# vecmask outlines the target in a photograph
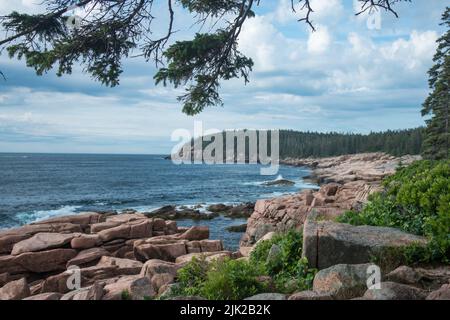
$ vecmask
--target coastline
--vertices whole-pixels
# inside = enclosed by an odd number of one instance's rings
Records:
[[[195,257],[203,257],[208,261],[225,258],[236,259],[247,259],[257,243],[271,238],[275,233],[295,229],[303,229],[304,245],[303,252],[313,267],[324,269],[339,263],[365,263],[371,250],[396,243],[407,243],[426,242],[423,238],[399,232],[368,226],[361,235],[356,227],[342,226],[333,222],[335,218],[348,210],[361,208],[369,195],[381,189],[381,180],[386,176],[393,173],[399,164],[409,164],[419,158],[415,156],[393,157],[380,153],[373,153],[318,159],[287,159],[285,164],[299,166],[311,165],[313,173],[322,183],[319,190],[304,190],[299,193],[257,201],[253,209],[249,204],[246,208],[250,216],[238,251],[226,250],[222,241],[210,239],[210,230],[200,225],[190,227],[180,226],[172,218],[176,217],[175,207],[162,208],[152,216],[134,212],[119,214],[88,212],[81,214],[55,218],[0,232],[0,298],[43,300],[121,300],[124,289],[131,291],[133,300],[164,295],[176,279],[177,271]],[[67,288],[66,284],[71,274],[67,269],[76,266],[82,275],[81,288],[74,290]],[[323,241],[346,242],[338,253]],[[227,210],[232,211],[234,207],[224,209],[223,204],[215,207],[216,214],[222,214]],[[372,237],[373,247],[359,244],[366,237]],[[328,228],[334,231],[324,239],[318,235]],[[300,300],[312,298],[317,296],[305,297],[296,295]],[[345,234],[347,238],[342,241],[341,234]]]
[[[257,201],[255,205],[255,211],[249,219],[247,230],[241,241],[241,246],[247,247],[254,244],[268,233],[275,231],[284,231],[294,228],[298,229],[302,227],[308,215],[314,211],[323,219],[334,219],[348,210],[360,210],[371,193],[382,191],[381,182],[387,176],[395,173],[396,169],[400,164],[407,165],[421,158],[418,156],[410,156],[396,157],[381,153],[365,153],[324,158],[288,159],[283,160],[283,164],[295,166],[308,167],[312,169],[312,174],[310,178],[320,186],[320,190],[305,190],[297,194]]]

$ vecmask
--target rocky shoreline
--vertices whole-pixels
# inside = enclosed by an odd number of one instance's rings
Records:
[[[400,164],[407,165],[421,158],[418,156],[406,156],[397,158],[383,153],[369,153],[326,158],[286,159],[282,161],[283,164],[301,167],[310,167],[313,171],[310,179],[321,185],[320,190],[305,190],[297,194],[257,201],[254,212],[249,219],[247,231],[241,242],[241,246],[252,245],[270,231],[284,231],[294,228],[301,228],[309,214],[314,211],[320,215],[322,219],[332,219],[351,209],[359,210],[366,201],[369,195],[382,190],[381,183],[382,179],[394,173]]]
[[[239,217],[251,215],[238,252],[225,251],[221,240],[209,240],[209,230],[205,227],[179,227],[174,219],[199,216],[193,211],[181,213],[173,207],[168,206],[149,214],[131,212],[118,215],[91,212],[41,221],[18,228],[0,232],[0,300],[91,300],[152,299],[167,296],[176,281],[177,270],[196,257],[203,256],[208,261],[228,257],[232,259],[247,259],[257,243],[269,239],[277,232],[292,229],[303,229],[303,254],[312,266],[320,270],[315,277],[312,291],[297,292],[290,296],[270,293],[248,298],[262,300],[279,299],[302,300],[347,299],[450,299],[450,266],[417,268],[401,267],[394,270],[382,270],[382,282],[377,290],[367,288],[367,273],[370,257],[387,249],[413,244],[426,244],[427,240],[395,229],[365,226],[357,227],[334,222],[334,218],[351,209],[359,210],[372,192],[381,191],[381,181],[385,176],[394,173],[399,164],[409,164],[419,158],[412,156],[397,158],[380,153],[317,159],[285,159],[284,164],[312,167],[316,179],[324,183],[318,191],[308,190],[292,195],[257,202],[236,207],[218,205],[207,209],[212,213]]]

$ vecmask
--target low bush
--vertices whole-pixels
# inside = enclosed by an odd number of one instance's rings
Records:
[[[239,300],[259,293],[274,292],[291,293],[295,291],[311,289],[316,270],[308,267],[307,259],[301,259],[302,249],[302,233],[291,231],[284,234],[277,234],[270,240],[263,241],[257,245],[248,261],[227,259],[219,260],[209,263],[203,259],[194,259],[178,271],[178,286],[171,295],[192,296],[201,296],[208,299],[217,300]],[[279,246],[276,256],[270,257],[272,246]],[[267,281],[267,277],[271,277],[272,281]]]
[[[338,218],[338,222],[349,223],[355,225],[364,225],[385,226],[398,228],[407,232],[429,237],[429,246],[425,249],[417,246],[405,249],[404,258],[411,263],[418,262],[448,262],[450,258],[450,160],[444,161],[419,161],[407,167],[402,168],[394,175],[384,180],[385,192],[376,194],[371,196],[368,203],[361,212],[349,212]]]
[[[262,272],[258,267],[242,260],[227,260],[213,262],[210,267],[206,280],[203,285],[202,291],[204,298],[215,300],[239,300],[266,291],[266,285],[258,279]]]
[[[289,293],[296,291],[307,290],[312,287],[312,282],[317,271],[314,269],[309,268],[307,259],[302,257],[303,238],[302,233],[292,230],[286,233],[276,235],[270,240],[261,242],[253,251],[250,258],[251,263],[262,267],[265,273],[273,278],[278,292]],[[275,257],[271,258],[269,253],[274,246],[278,246],[278,252]]]
[[[178,280],[179,286],[171,295],[192,296],[199,296],[213,300],[239,300],[256,294],[265,291],[265,284],[261,282],[257,279],[262,273],[261,269],[243,260],[220,259],[209,263],[203,259],[194,258],[191,262],[179,270],[178,275]]]

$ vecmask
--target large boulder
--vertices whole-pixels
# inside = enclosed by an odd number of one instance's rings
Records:
[[[100,222],[105,221],[106,217],[102,214],[94,212],[84,212],[75,215],[63,216],[39,221],[32,224],[37,224],[41,225],[43,224],[68,223],[72,224],[81,225],[83,228],[89,225]]]
[[[249,218],[253,212],[255,204],[253,203],[244,203],[235,206],[228,211],[225,215],[225,216],[233,218]]]
[[[1,287],[10,281],[10,277],[9,273],[5,272],[0,274],[0,287]]]
[[[203,241],[199,241],[201,252],[213,252],[222,251],[223,249],[223,244],[221,240],[201,240]]]
[[[136,275],[140,273],[143,265],[142,263],[134,260],[124,259],[106,256],[102,256],[97,264],[93,266],[81,268],[79,271],[81,278],[81,283],[82,287],[87,287],[93,285],[96,281],[114,278],[115,277],[127,275]],[[67,285],[67,281],[72,274],[72,270],[68,270],[61,273],[48,277],[43,283],[41,292],[53,292],[66,293],[70,291]]]
[[[71,300],[102,300],[104,293],[104,284],[96,282],[91,286],[84,288],[85,290],[80,291],[74,295],[72,296]]]
[[[186,240],[166,240],[159,242],[155,241],[151,242],[146,242],[135,244],[134,249],[134,254],[137,259],[144,262],[152,259],[156,259],[173,262],[178,257],[187,254],[186,244]]]
[[[32,252],[48,250],[62,247],[69,243],[73,238],[78,236],[80,234],[70,234],[48,233],[39,233],[25,240],[19,242],[15,244],[12,250],[11,255],[18,255],[22,253],[28,252]]]
[[[178,229],[177,222],[175,221],[169,220],[167,220],[165,221],[167,234],[174,234],[178,233]]]
[[[450,283],[444,285],[439,289],[430,293],[426,298],[426,300],[450,300]]]
[[[369,264],[350,265],[344,264],[339,264],[326,269],[320,270],[316,275],[313,282],[313,290],[323,296],[328,296],[336,300],[345,300],[360,297],[368,290],[367,280],[370,275],[369,268],[373,265]]]
[[[71,241],[71,247],[78,250],[83,249],[87,249],[92,248],[97,246],[102,243],[101,242],[99,235],[95,234],[83,234],[78,237],[73,238]]]
[[[233,207],[223,204],[212,204],[207,207],[207,210],[214,213],[224,213],[230,210]]]
[[[0,273],[3,274],[8,274],[5,277],[9,278],[9,275],[19,274],[27,272],[27,270],[17,262],[17,256],[6,255],[4,256],[0,256]]]
[[[161,288],[169,285],[173,283],[175,278],[177,275],[177,271],[179,267],[176,264],[160,260],[148,260],[144,265],[141,271],[140,275],[149,278],[151,282],[153,289],[157,294]]]
[[[13,248],[14,245],[19,242],[31,237],[32,235],[33,234],[9,233],[4,232],[0,233],[0,254],[6,254],[11,252]]]
[[[10,253],[13,247],[16,243],[29,238],[38,233],[81,233],[82,229],[80,225],[69,223],[51,223],[53,224],[48,224],[28,225],[18,228],[4,231],[0,232],[0,254]]]
[[[177,273],[178,268],[176,264],[170,262],[154,259],[147,261],[143,266],[140,273],[141,276],[146,276],[150,278],[151,279],[154,275],[159,274],[170,274],[174,276],[175,277]]]
[[[430,291],[439,289],[441,286],[450,282],[450,266],[442,266],[431,268],[414,268],[407,266],[401,266],[386,275],[385,280],[387,281],[400,283],[408,285],[412,285]]]
[[[101,300],[103,296],[104,292],[104,284],[96,282],[96,283],[91,286],[86,287],[72,291],[69,292],[64,295],[59,299],[64,300]]]
[[[31,272],[40,273],[55,271],[60,270],[65,270],[66,263],[77,255],[77,251],[70,249],[53,249],[53,250],[34,252],[27,252],[14,257],[14,263],[20,266],[26,270]]]
[[[132,220],[128,222],[115,227],[103,230],[97,233],[102,241],[105,242],[111,241],[115,239],[133,239],[151,237],[152,235],[152,224],[151,220],[147,219],[141,219],[137,220]]]
[[[97,247],[95,248],[87,249],[79,252],[76,256],[67,262],[67,267],[72,266],[78,266],[80,267],[89,264],[93,265],[99,261],[101,257],[106,256],[110,256],[111,254],[106,250],[102,248]]]
[[[188,240],[188,241],[201,240],[208,239],[209,237],[209,228],[207,227],[197,226],[193,226],[185,232],[179,236],[179,239]]]
[[[138,220],[144,220],[148,218],[143,214],[137,213],[129,213],[127,214],[120,214],[107,217],[106,221],[109,222],[115,222],[121,224],[130,222]]]
[[[247,229],[241,240],[241,246],[251,246],[268,233],[273,232],[282,232],[301,227],[306,217],[310,210],[309,206],[306,206],[305,195],[301,194],[297,194],[266,200],[258,200],[255,205],[253,214],[250,217],[247,222]]]
[[[151,284],[153,288],[156,293],[159,292],[160,288],[165,287],[170,284],[174,283],[175,276],[173,274],[169,273],[161,273],[154,275],[151,279]]]
[[[121,224],[120,222],[112,221],[107,221],[103,222],[97,223],[91,225],[90,228],[90,232],[93,233],[98,233],[101,231],[119,226]]]
[[[427,296],[426,291],[420,289],[415,287],[397,283],[391,282],[383,282],[380,284],[381,288],[372,288],[367,290],[362,298],[366,300],[424,300]]]
[[[156,293],[153,288],[150,279],[147,277],[143,277],[139,276],[128,276],[120,278],[117,282],[110,284],[106,285],[104,288],[105,293],[102,299],[105,300],[142,300],[154,297]]]
[[[25,298],[29,296],[30,295],[30,291],[29,287],[25,278],[21,278],[21,279],[14,281],[10,282],[4,286],[0,289],[0,300],[20,300]]]
[[[370,262],[372,256],[381,256],[385,251],[414,244],[423,245],[427,245],[427,240],[423,237],[418,236],[406,233],[394,228],[366,226],[355,226],[328,221],[316,221],[317,217],[315,214],[311,213],[305,223],[303,231],[303,256],[307,258],[311,267],[322,269],[338,264],[358,264]]]
[[[111,279],[120,275],[123,274],[121,269],[118,266],[112,265],[108,266],[98,266],[86,267],[79,270],[79,273],[81,277],[81,286],[85,288],[92,285],[97,281],[102,280]],[[40,293],[56,292],[60,293],[65,294],[71,291],[68,285],[68,280],[73,274],[71,270],[68,270],[61,273],[47,277],[42,285]],[[62,300],[66,300],[66,297]]]
[[[99,262],[98,262],[96,266],[99,267],[107,267],[114,266],[118,268],[117,273],[123,275],[134,275],[139,274],[143,266],[141,262],[133,260],[128,259],[124,259],[107,256],[102,256]]]

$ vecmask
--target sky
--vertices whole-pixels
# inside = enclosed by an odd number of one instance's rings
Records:
[[[290,9],[290,0],[262,0],[256,10],[256,17],[247,21],[239,38],[239,49],[254,60],[254,69],[246,86],[241,78],[223,82],[220,91],[224,103],[223,107],[210,107],[194,118],[181,113],[182,105],[175,99],[182,91],[153,84],[155,66],[139,58],[131,58],[125,61],[120,86],[113,88],[106,88],[82,72],[82,68],[76,67],[72,75],[57,77],[53,71],[39,77],[21,61],[10,60],[5,53],[0,55],[0,68],[6,76],[6,81],[0,80],[0,152],[24,152],[168,154],[177,143],[170,138],[176,129],[186,129],[193,132],[195,121],[201,121],[204,129],[288,129],[325,132],[329,131],[367,133],[373,131],[410,128],[425,125],[419,110],[428,93],[427,72],[431,66],[437,39],[444,31],[438,24],[447,2],[443,0],[414,1],[395,5],[399,18],[384,12],[355,16],[358,5],[356,0],[312,0],[313,13],[312,18],[317,31],[313,32],[303,23],[298,22],[300,13],[295,14]],[[190,38],[192,34],[204,30],[193,24],[193,17],[181,8],[176,6],[176,40]],[[32,13],[41,12],[40,0],[1,0],[0,5],[0,16],[13,10]],[[155,25],[155,33],[163,32],[166,20],[164,8],[155,7],[155,12],[162,14]]]

